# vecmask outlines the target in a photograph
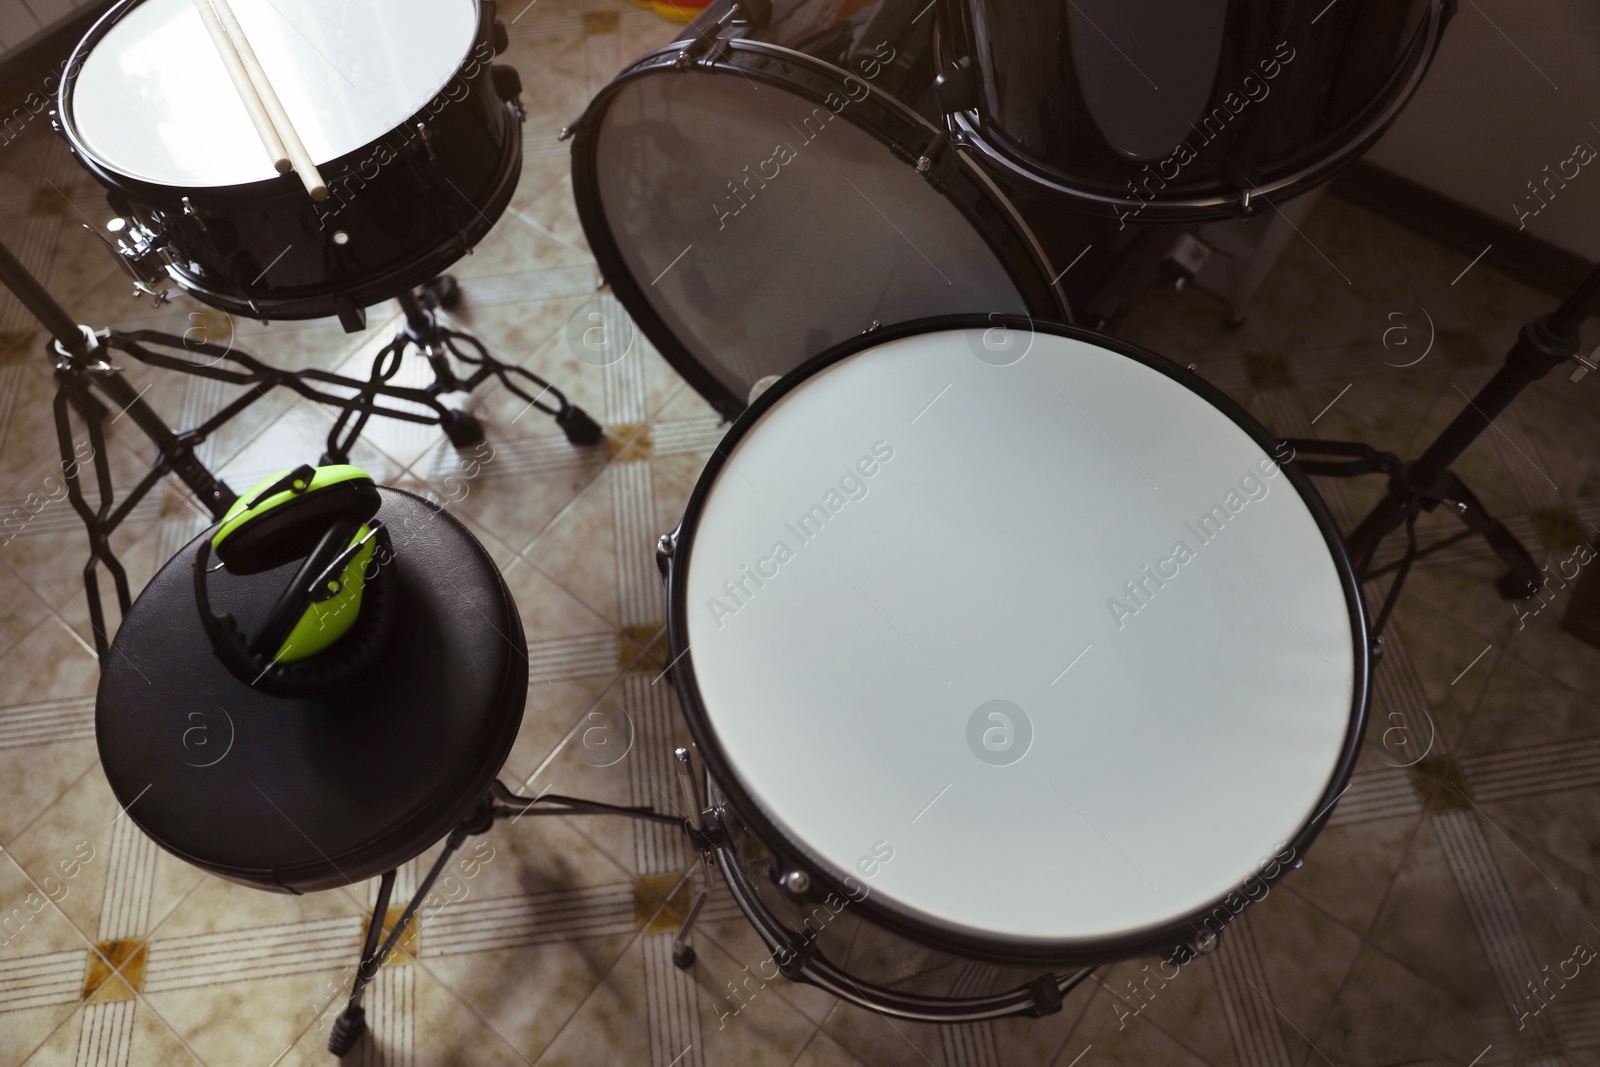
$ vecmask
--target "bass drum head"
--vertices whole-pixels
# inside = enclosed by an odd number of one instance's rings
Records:
[[[840,895],[865,886],[860,910],[923,943],[994,961],[1075,965],[1170,948],[1221,928],[1304,851],[1350,775],[1365,719],[1370,661],[1363,602],[1336,528],[1310,483],[1255,420],[1217,390],[1155,355],[1088,332],[1009,319],[1010,345],[993,345],[993,322],[965,317],[909,324],[839,347],[781,380],[735,423],[695,486],[671,562],[671,656],[689,724],[709,769],[744,825]]]
[[[116,7],[96,26],[74,57],[76,72],[62,103],[78,145],[104,168],[140,181],[182,188],[212,188],[269,180],[278,177],[192,0],[139,0]],[[427,104],[460,69],[478,30],[479,12],[473,0],[342,0],[334,5],[308,0],[233,0],[231,7],[313,161],[320,166],[381,138]]]
[[[1079,0],[1068,5],[1011,0],[943,0],[937,54],[946,71],[968,63],[973,107],[950,115],[952,127],[976,146],[999,171],[1064,197],[1071,206],[1130,222],[1186,221],[1248,212],[1252,197],[1293,197],[1328,178],[1381,136],[1417,87],[1438,43],[1445,16],[1440,0],[1401,0],[1380,4],[1306,4],[1293,0],[1200,0],[1175,6],[1162,0]]]
[[[860,79],[779,47],[734,40],[726,62],[680,70],[671,65],[679,46],[640,61],[599,97],[581,123],[574,147],[574,185],[580,217],[605,277],[646,334],[697,390],[730,418],[747,405],[753,386],[848,338],[877,326],[949,311],[1025,313],[1061,318],[1066,312],[1028,230],[975,167],[950,152],[937,169],[942,188],[889,148],[889,142],[928,143],[938,132]]]

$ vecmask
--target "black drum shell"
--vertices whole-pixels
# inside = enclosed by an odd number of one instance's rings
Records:
[[[1216,0],[1223,8],[1214,71],[1204,98],[1169,149],[1140,155],[1118,147],[1096,117],[1084,81],[1089,64],[1074,61],[1074,33],[1096,47],[1153,54],[1120,31],[1112,45],[1086,14],[1075,25],[1070,5],[1046,0],[938,0],[937,64],[948,72],[964,58],[971,66],[972,106],[949,115],[951,129],[982,151],[990,167],[1064,198],[1073,207],[1126,222],[1171,222],[1249,214],[1253,198],[1291,198],[1326,180],[1380,137],[1421,80],[1455,5],[1448,0],[1417,0],[1337,5],[1299,0]],[[1123,52],[1129,68],[1121,72],[1142,92],[1144,70]],[[1100,100],[1121,95],[1130,111],[1138,93],[1111,94],[1100,88]],[[1165,29],[1152,24],[1151,41]]]
[[[188,188],[148,182],[120,173],[97,160],[76,130],[71,103],[77,73],[89,51],[137,0],[123,0],[98,21],[74,52],[59,92],[56,125],[80,163],[107,189],[107,200],[134,233],[162,251],[171,279],[198,299],[233,314],[262,319],[302,319],[332,316],[382,302],[431,280],[485,237],[510,200],[521,171],[521,124],[510,104],[499,97],[490,75],[495,23],[493,0],[479,1],[479,23],[473,46],[444,90],[403,124],[377,140],[318,167],[330,191],[327,201],[314,202],[294,173],[242,185]]]

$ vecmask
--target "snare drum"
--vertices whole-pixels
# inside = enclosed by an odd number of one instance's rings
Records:
[[[1190,372],[1144,350],[1085,330],[992,316],[937,319],[891,327],[832,349],[781,379],[735,422],[698,481],[679,530],[663,540],[673,677],[714,798],[706,828],[728,885],[786,973],[888,1014],[947,1021],[1052,1010],[1085,966],[1159,952],[1181,966],[1301,858],[1349,778],[1369,700],[1370,652],[1362,598],[1333,520],[1284,447],[1234,402]]]
[[[1059,277],[1029,228],[991,179],[913,106],[933,80],[927,51],[933,18],[925,4],[889,0],[841,5],[779,0],[750,6],[766,13],[758,25],[735,18],[742,10],[722,2],[675,42],[636,60],[599,93],[573,129],[573,189],[580,219],[604,277],[643,332],[694,388],[729,418],[744,409],[754,388],[836,343],[876,326],[941,313],[1007,311],[1071,320]]]
[[[106,189],[111,207],[128,221],[122,239],[132,265],[148,278],[165,274],[195,297],[232,313],[259,318],[348,317],[430,280],[481,240],[510,199],[520,172],[520,121],[514,105],[515,71],[488,64],[505,37],[495,21],[493,0],[233,0],[236,15],[331,193],[324,203],[312,202],[297,176],[275,172],[191,0],[122,0],[92,28],[70,59],[59,97],[58,127],[80,161]]]

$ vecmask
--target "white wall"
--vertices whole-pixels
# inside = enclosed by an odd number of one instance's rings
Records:
[[[1365,158],[1374,163],[1515,226],[1520,222],[1514,203],[1528,211],[1540,205],[1525,186],[1529,180],[1541,181],[1582,142],[1600,151],[1600,19],[1597,0],[1460,0],[1460,9],[1421,88],[1396,123]],[[1600,160],[1596,158],[1562,189],[1556,181],[1549,184],[1556,192],[1539,214],[1526,220],[1526,231],[1578,254],[1600,260]]]

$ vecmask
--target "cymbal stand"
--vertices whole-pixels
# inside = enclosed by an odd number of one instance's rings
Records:
[[[340,409],[321,462],[346,462],[357,435],[372,415],[442,427],[454,445],[470,445],[482,440],[482,428],[470,414],[449,409],[437,398],[441,393],[469,390],[491,377],[553,419],[574,445],[593,445],[603,439],[602,427],[556,388],[525,369],[495,359],[475,337],[439,326],[432,308],[450,302],[438,284],[424,288],[422,298],[407,292],[398,299],[408,322],[400,335],[376,357],[368,381],[313,368],[287,372],[237,349],[151,330],[121,331],[80,326],[0,242],[0,281],[53,336],[46,346],[57,381],[54,415],[68,499],[86,527],[91,550],[83,574],[97,654],[103,664],[110,649],[97,571],[103,565],[111,576],[120,614],[126,615],[132,599],[127,577],[110,544],[110,536],[165,474],[175,474],[218,521],[238,495],[203,466],[195,451],[219,429],[274,388],[283,387],[311,401]],[[169,427],[112,362],[116,352],[147,365],[245,387],[246,391],[196,427],[178,432]],[[156,465],[117,503],[104,444],[104,425],[125,415],[157,447]],[[98,504],[91,507],[83,493],[67,405],[77,410],[87,425]],[[415,343],[434,367],[435,381],[425,389],[392,384],[404,348]],[[446,352],[476,369],[463,380],[451,371]],[[518,381],[540,387],[534,395],[524,390]]]
[[[1506,356],[1502,367],[1416,460],[1407,461],[1359,442],[1289,439],[1299,465],[1308,474],[1343,477],[1380,473],[1388,477],[1387,493],[1345,538],[1360,581],[1370,580],[1392,572],[1396,575],[1371,629],[1374,636],[1381,634],[1414,561],[1475,535],[1483,538],[1509,571],[1496,581],[1497,591],[1507,600],[1531,598],[1539,591],[1545,576],[1525,546],[1497,519],[1492,516],[1451,467],[1484,430],[1530,385],[1569,360],[1578,364],[1570,377],[1575,383],[1596,366],[1579,355],[1579,327],[1600,308],[1600,269],[1599,265],[1555,310],[1528,319]],[[1415,528],[1419,513],[1433,510],[1445,504],[1467,529],[1419,549]],[[1404,525],[1408,544],[1400,560],[1375,569],[1372,562],[1382,541]]]

